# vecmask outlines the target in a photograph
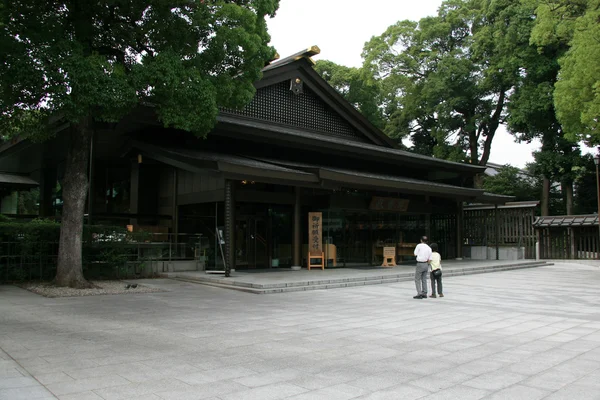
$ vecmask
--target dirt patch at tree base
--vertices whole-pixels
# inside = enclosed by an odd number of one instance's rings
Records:
[[[132,284],[127,282],[111,280],[109,281],[89,281],[95,287],[83,289],[78,289],[66,287],[60,287],[47,282],[29,282],[16,284],[16,286],[48,298],[67,297],[95,296],[100,295],[127,294],[146,293],[165,292],[161,289],[148,287],[140,284]]]

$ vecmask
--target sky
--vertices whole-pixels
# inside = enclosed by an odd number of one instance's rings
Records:
[[[314,45],[320,47],[321,53],[313,58],[315,60],[326,59],[345,66],[358,67],[362,64],[361,53],[364,45],[371,37],[381,35],[388,26],[405,19],[417,21],[421,18],[430,15],[435,15],[442,0],[373,0],[366,2],[342,0],[280,0],[280,6],[276,16],[268,21],[268,25],[271,42],[282,58]],[[539,149],[539,142],[517,144],[509,133],[502,127],[497,131],[493,140],[490,161],[501,165],[508,164],[518,167],[524,167],[526,163],[534,161],[531,152]]]

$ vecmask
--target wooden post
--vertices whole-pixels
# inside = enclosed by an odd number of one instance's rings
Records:
[[[430,201],[430,196],[425,196],[425,201],[427,208],[427,212],[428,212],[425,216],[426,221],[425,222],[426,226],[425,227],[425,233],[427,237],[431,240],[433,240],[431,237],[431,216],[430,212],[431,208]],[[439,238],[434,239],[439,243]]]
[[[295,195],[294,210],[293,221],[292,255],[293,257],[291,270],[301,270],[301,250],[302,246],[301,239],[301,188],[296,186],[295,191]]]
[[[173,178],[172,211],[172,229],[173,239],[174,243],[178,244],[178,172],[177,168],[173,168]]]
[[[457,248],[456,257],[458,259],[462,259],[463,232],[464,212],[463,203],[460,199],[457,203],[457,214],[456,237],[456,244]]]
[[[53,200],[52,198],[54,189],[57,183],[57,170],[56,166],[50,166],[46,165],[42,170],[40,174],[40,200],[39,215],[43,217],[54,217]]]
[[[225,224],[224,228],[225,250],[225,276],[229,277],[231,273],[231,269],[235,269],[234,262],[235,249],[234,238],[234,233],[235,215],[234,184],[232,180],[226,178],[225,183],[224,192],[224,218]]]
[[[537,229],[536,230],[536,240],[537,238],[535,245],[535,257],[536,261],[540,260],[543,256],[542,255],[543,247],[541,241],[541,233],[540,235],[541,229],[539,228]]]
[[[500,228],[500,224],[499,226],[500,220],[499,209],[497,204],[495,204],[495,228],[496,256],[496,260],[499,260],[499,248]]]
[[[131,161],[130,180],[130,214],[138,214],[139,200],[139,187],[140,169],[140,165],[137,159]],[[138,223],[137,216],[130,219],[130,224],[135,226]]]
[[[365,252],[367,253],[366,256],[369,261],[369,265],[374,265],[374,260],[375,256],[374,252],[373,233],[373,214],[369,212],[368,216],[369,230],[369,242],[367,246],[365,246]]]
[[[93,147],[95,135],[93,130],[92,130],[90,142],[89,159],[88,185],[88,218],[87,222],[89,226],[92,224],[92,218],[94,198],[93,198],[95,190],[95,183],[93,178],[94,164],[94,158]]]
[[[575,239],[574,230],[572,227],[568,227],[568,235],[570,243],[570,252],[571,254],[570,258],[573,259],[580,258],[576,256],[576,246]]]

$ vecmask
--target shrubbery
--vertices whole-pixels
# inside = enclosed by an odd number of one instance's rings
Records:
[[[60,234],[60,224],[52,220],[37,219],[27,222],[16,221],[0,216],[0,281],[8,281],[32,279],[47,280],[53,279],[56,273],[56,264]],[[82,241],[82,251],[84,274],[88,279],[116,278],[131,275],[131,266],[135,263],[139,267],[141,262],[137,258],[136,242],[147,240],[148,233],[132,233],[120,226],[84,225],[84,231]]]

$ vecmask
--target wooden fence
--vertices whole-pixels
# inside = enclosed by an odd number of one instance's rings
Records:
[[[464,211],[464,231],[463,236],[465,245],[476,246],[487,246],[491,247],[500,246],[511,246],[520,248],[525,247],[525,258],[535,258],[535,249],[536,235],[533,227],[534,215],[534,208],[498,208],[490,208],[470,209]]]
[[[463,246],[484,246],[493,247],[497,246],[525,248],[524,258],[534,259],[536,238],[535,232],[532,224],[534,219],[534,207],[508,208],[483,207],[479,209],[464,209],[463,236]],[[422,228],[429,229],[428,234],[431,241],[438,244],[440,253],[444,259],[457,258],[457,219],[455,214],[432,214],[428,223],[422,216],[402,216],[404,225],[409,221],[420,226],[424,224]],[[498,212],[498,220],[496,220],[496,212]]]
[[[597,226],[585,226],[583,227],[549,227],[538,229],[538,233],[540,246],[540,259],[600,259],[599,242],[600,234]]]
[[[456,247],[457,245],[456,234],[457,230],[456,226],[457,220],[456,215],[448,214],[433,214],[430,218],[430,223],[429,225],[430,229],[429,236],[432,242],[436,242],[439,247],[439,252],[443,259],[452,259],[457,257]]]

